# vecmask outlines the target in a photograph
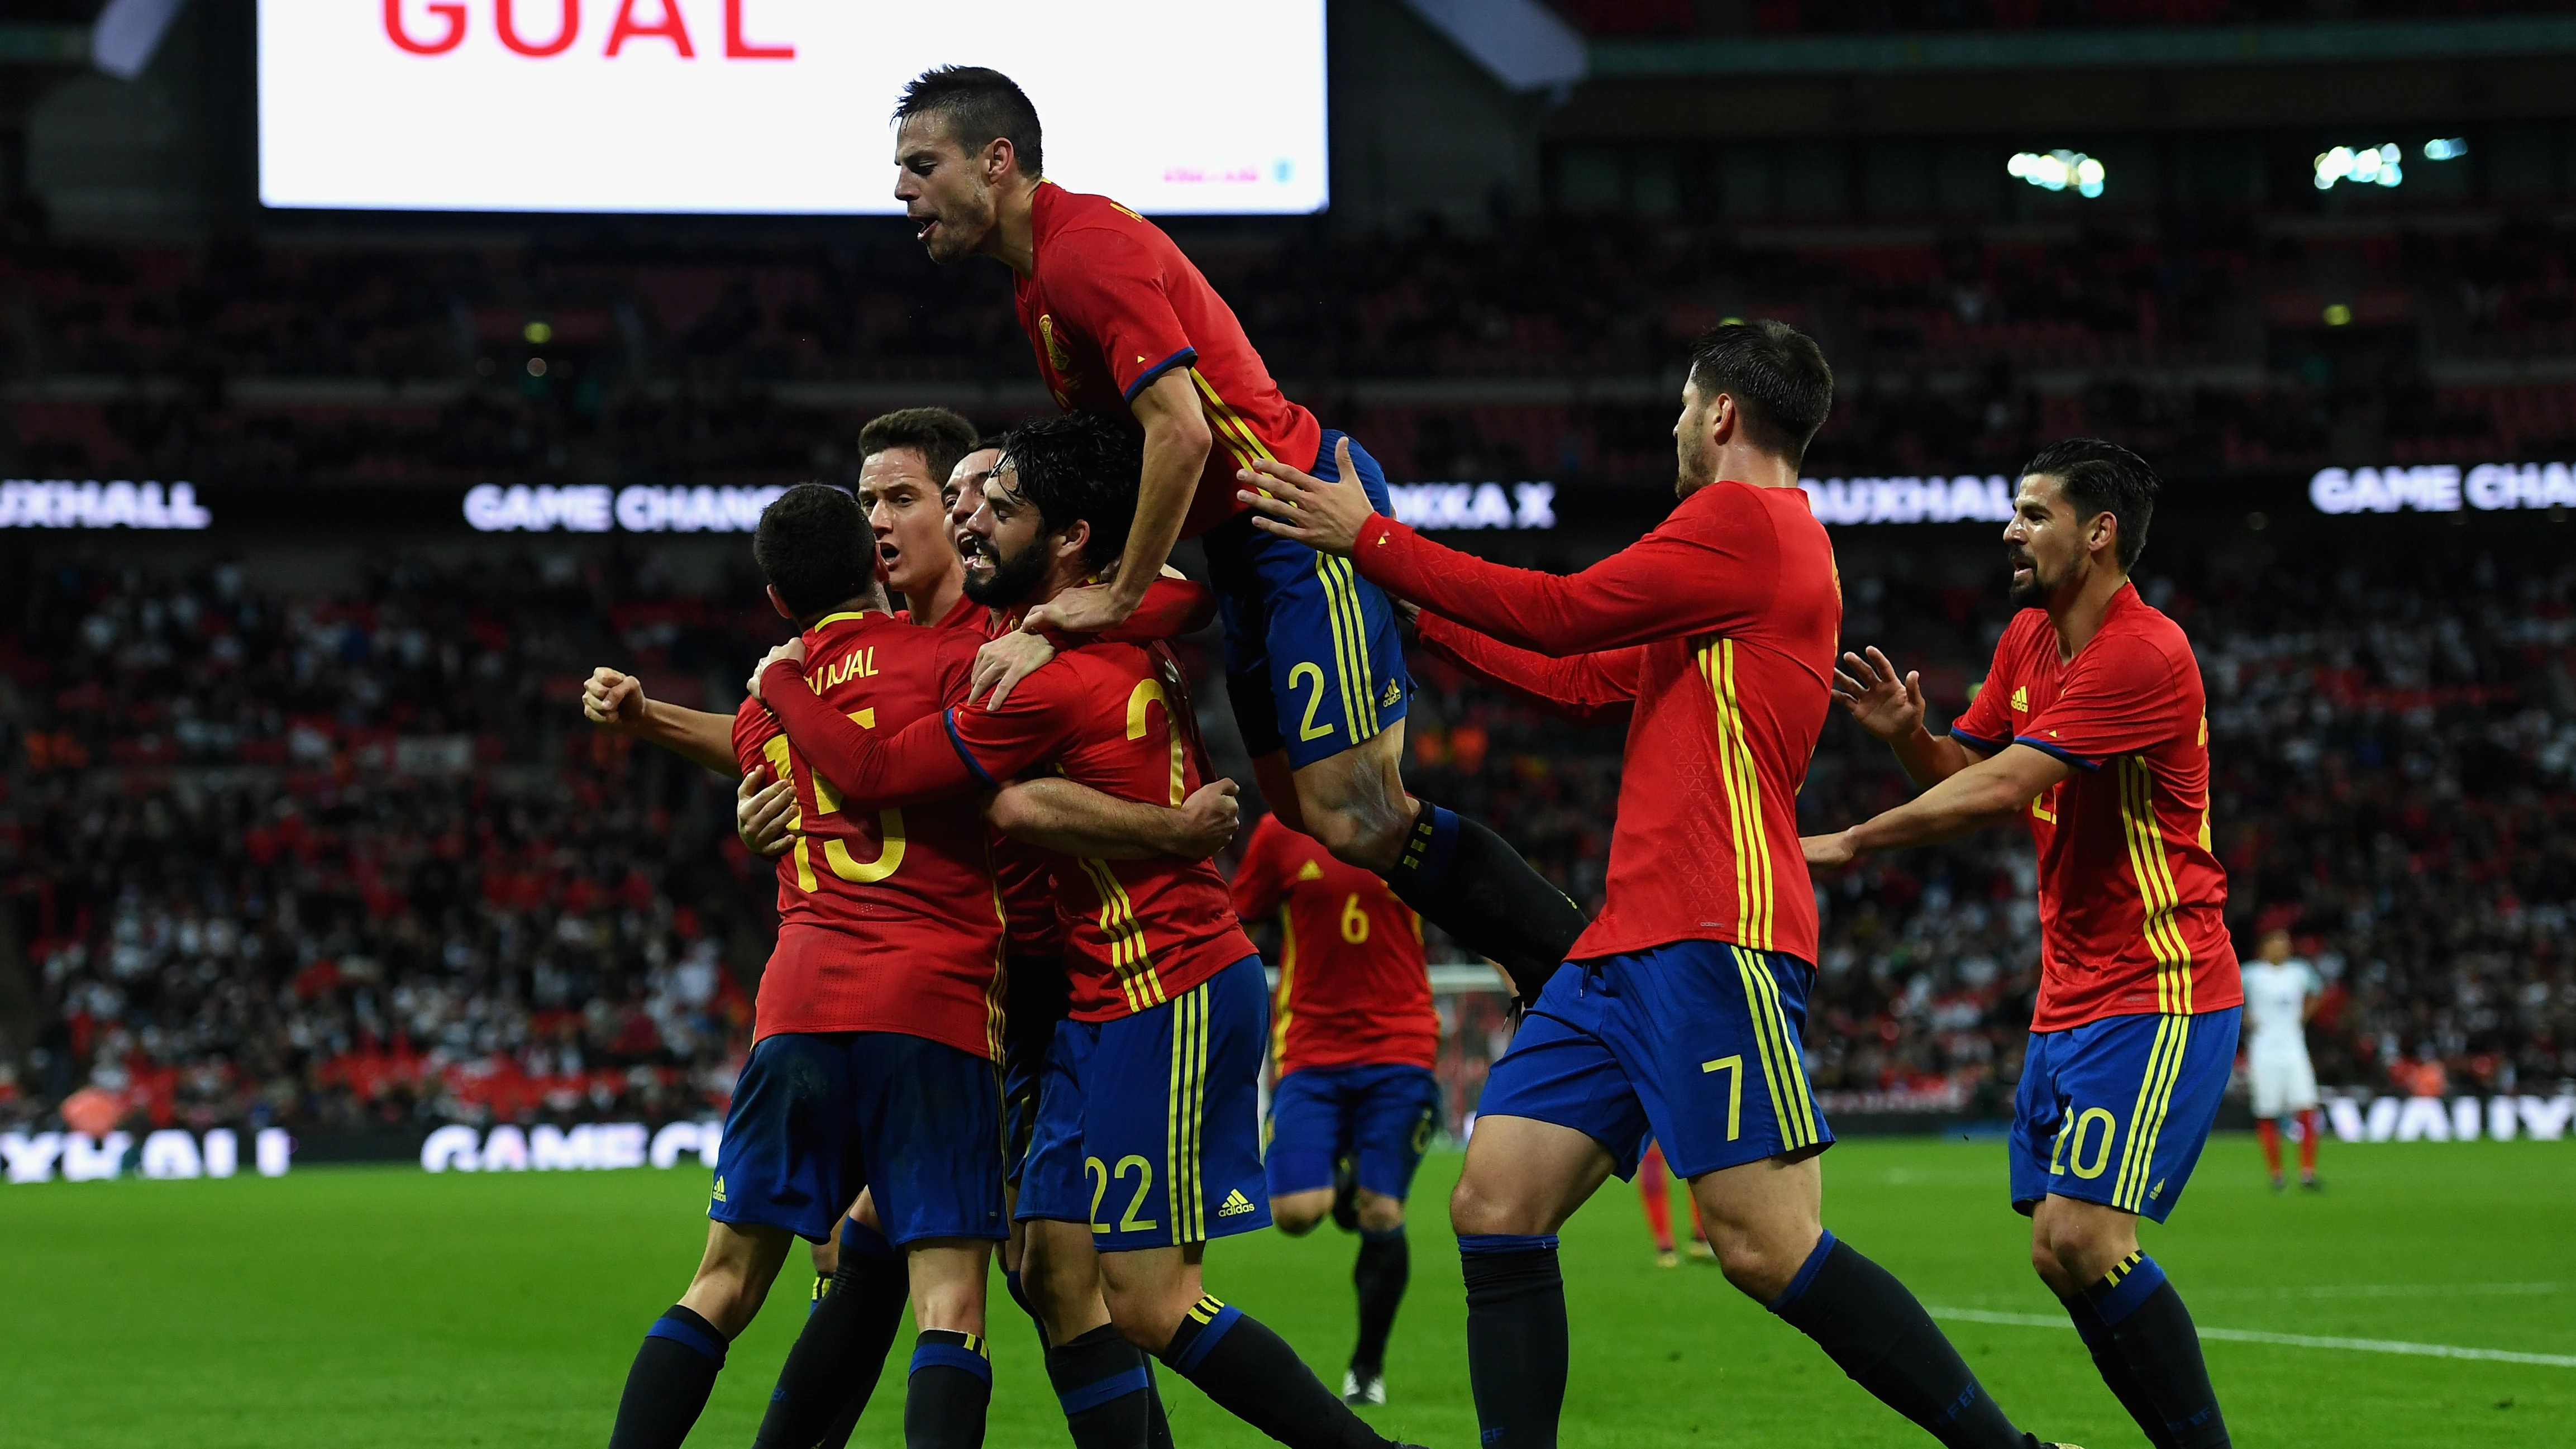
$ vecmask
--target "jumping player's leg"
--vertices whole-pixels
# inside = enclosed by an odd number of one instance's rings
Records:
[[[711,1221],[703,1259],[681,1299],[653,1323],[631,1366],[610,1440],[611,1449],[677,1449],[699,1416],[725,1360],[728,1345],[755,1317],[788,1253],[795,1235],[784,1227]]]
[[[1470,949],[1499,961],[1530,996],[1563,959],[1586,923],[1580,912],[1491,830],[1408,795],[1400,771],[1407,685],[1394,606],[1347,563],[1261,531],[1240,517],[1205,536],[1225,626],[1230,700],[1266,799],[1287,822],[1319,840],[1340,859],[1381,874],[1408,904]],[[1354,444],[1353,465],[1381,511],[1390,509],[1382,470]],[[1337,433],[1327,430],[1315,465],[1322,477],[1338,477]]]
[[[2233,1065],[2240,1008],[2193,1016],[2144,1015],[2109,1018],[2064,1031],[2033,1035],[2027,1052],[2010,1145],[2012,1201],[2033,1218],[2032,1266],[2067,1308],[2107,1384],[2158,1449],[2221,1449],[2230,1442],[2189,1313],[2160,1266],[2137,1247],[2137,1218],[2162,1221],[2176,1204],[2203,1147]]]

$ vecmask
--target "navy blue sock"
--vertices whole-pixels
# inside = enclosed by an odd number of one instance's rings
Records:
[[[1556,1235],[1462,1234],[1458,1239],[1467,1296],[1467,1339],[1471,1384],[1484,1449],[1551,1449],[1556,1443],[1568,1372],[1569,1338]]]
[[[2079,1292],[2076,1296],[2060,1300],[2080,1335],[2106,1385],[2137,1423],[2155,1449],[2173,1449],[2172,1437],[2109,1329],[2089,1299]]]
[[[1113,1325],[1104,1325],[1047,1351],[1046,1370],[1061,1404],[1076,1449],[1139,1449],[1148,1442],[1150,1383],[1146,1354],[1122,1337]]]
[[[903,1262],[882,1234],[845,1217],[839,1231],[840,1257],[830,1290],[815,1303],[782,1368],[754,1442],[756,1449],[811,1449],[818,1444],[834,1449],[847,1443],[878,1382],[886,1359],[900,1330],[908,1300],[908,1273]]]
[[[2165,1436],[2156,1440],[2163,1449],[2227,1449],[2231,1441],[2207,1373],[2195,1327],[2184,1304],[2159,1265],[2141,1252],[2133,1252],[2099,1281],[2085,1288],[2084,1299],[2102,1320],[2155,1420],[2162,1424]],[[2142,1428],[2151,1421],[2139,1414]]]
[[[1234,1416],[1292,1449],[1370,1449],[1387,1444],[1315,1377],[1290,1346],[1257,1320],[1207,1294],[1186,1313],[1160,1357]]]
[[[699,1417],[726,1358],[728,1341],[712,1323],[684,1305],[674,1305],[651,1325],[631,1367],[612,1432],[609,1449],[677,1449]]]
[[[1854,1381],[1952,1449],[2022,1449],[2029,1441],[2011,1423],[1911,1293],[1885,1270],[1825,1231],[1790,1285],[1767,1306],[1782,1319],[1809,1335]]]
[[[1404,1228],[1400,1225],[1383,1232],[1364,1232],[1353,1275],[1358,1301],[1359,1335],[1350,1363],[1353,1372],[1365,1376],[1382,1373],[1386,1346],[1409,1279],[1409,1247]]]
[[[1423,800],[1397,863],[1384,877],[1396,895],[1463,946],[1504,966],[1523,1002],[1534,1002],[1589,922],[1580,910],[1489,828]]]
[[[984,1441],[992,1381],[989,1359],[981,1337],[951,1330],[923,1330],[918,1336],[910,1364],[905,1414],[906,1449],[978,1449]]]

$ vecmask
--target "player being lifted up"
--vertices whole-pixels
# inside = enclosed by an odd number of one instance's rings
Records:
[[[1074,858],[1054,869],[1070,937],[1074,1007],[1055,1035],[1017,1211],[1021,1218],[1085,1224],[1097,1245],[1107,1322],[1084,1320],[1090,1303],[1056,1293],[1042,1236],[1032,1235],[1024,1276],[1046,1322],[1051,1374],[1079,1446],[1136,1445],[1144,1440],[1144,1376],[1114,1352],[1131,1344],[1155,1353],[1237,1417],[1299,1449],[1383,1445],[1267,1328],[1203,1290],[1200,1261],[1207,1241],[1269,1224],[1258,1143],[1257,1092],[1267,1017],[1262,970],[1229,905],[1223,880],[1206,862]],[[1069,650],[1026,679],[1003,708],[958,707],[895,732],[860,727],[811,693],[791,643],[764,660],[756,682],[799,752],[838,787],[846,809],[881,809],[955,796],[1044,768],[1130,800],[1178,801],[1203,773],[1184,684],[1168,654],[1096,642]],[[975,519],[968,582],[979,598],[1025,608],[1116,568],[1133,510],[1138,453],[1131,438],[1103,421],[1079,415],[1030,425],[1011,434]]]
[[[1900,676],[1879,651],[1845,655],[1835,692],[1855,720],[1891,747],[1923,794],[1856,827],[1803,842],[1809,863],[1833,868],[1878,851],[1943,840],[1979,825],[2023,819],[2037,843],[2042,976],[2009,1144],[2011,1203],[2032,1218],[2032,1264],[2074,1320],[2106,1382],[2158,1449],[2214,1449],[2230,1442],[2190,1316],[2160,1267],[2138,1249],[2137,1219],[2166,1220],[2202,1151],[2232,1069],[2244,996],[2224,912],[2226,875],[2209,848],[2209,762],[2203,678],[2183,630],[2140,597],[2129,576],[2146,541],[2159,481],[2142,458],[2110,442],[2077,438],[2046,447],[2024,468],[2004,539],[2017,613],[2001,637],[1984,685],[1944,738],[1927,732],[1918,677]]]
[[[1274,813],[1254,825],[1232,883],[1234,906],[1247,922],[1278,911],[1281,931],[1273,1036],[1276,1071],[1265,1165],[1274,1220],[1290,1236],[1308,1233],[1328,1214],[1362,1239],[1352,1277],[1359,1299],[1359,1334],[1342,1387],[1346,1403],[1384,1404],[1384,1353],[1410,1274],[1404,1202],[1438,1120],[1440,1090],[1434,1074],[1440,1038],[1418,918],[1376,875],[1338,861],[1317,842],[1288,829]]]
[[[2022,1449],[2027,1444],[1902,1283],[1821,1227],[1821,1153],[1833,1140],[1804,1079],[1800,1047],[1817,946],[1816,908],[1796,833],[1795,795],[1826,715],[1841,604],[1831,547],[1798,485],[1798,464],[1831,405],[1831,373],[1812,341],[1777,321],[1719,327],[1695,345],[1676,431],[1679,503],[1662,525],[1628,549],[1571,578],[1502,567],[1440,546],[1381,515],[1360,491],[1263,461],[1244,478],[1264,528],[1343,556],[1397,597],[1419,603],[1424,641],[1496,683],[1581,720],[1629,724],[1603,911],[1573,950],[1581,969],[1556,974],[1490,1076],[1451,1211],[1464,1262],[1472,1386],[1485,1445],[1508,1449],[1555,1444],[1569,1348],[1555,1231],[1614,1172],[1629,1177],[1650,1132],[1692,1187],[1728,1280],[1812,1338],[1858,1383],[1953,1448]]]
[[[1526,995],[1533,995],[1584,925],[1581,913],[1488,828],[1405,793],[1399,771],[1407,688],[1398,630],[1384,594],[1341,561],[1253,528],[1233,498],[1233,473],[1259,459],[1281,459],[1328,474],[1346,464],[1381,506],[1388,495],[1377,463],[1283,395],[1224,300],[1161,230],[1108,198],[1070,192],[1043,179],[1040,122],[1025,94],[1003,74],[983,68],[940,67],[913,80],[897,105],[897,195],[931,259],[944,265],[980,252],[1013,270],[1018,316],[1059,407],[1108,419],[1143,441],[1137,510],[1115,575],[1033,609],[1026,628],[1097,632],[1126,617],[1182,536],[1203,537],[1226,628],[1229,696],[1270,808],[1344,860],[1383,876],[1400,897],[1462,944],[1503,964]],[[978,669],[978,693],[998,675]]]

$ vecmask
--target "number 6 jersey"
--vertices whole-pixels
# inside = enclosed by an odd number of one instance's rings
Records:
[[[1235,909],[1246,921],[1278,911],[1282,930],[1273,1018],[1274,1056],[1280,1074],[1312,1067],[1405,1065],[1435,1067],[1441,1032],[1429,985],[1419,917],[1374,872],[1336,860],[1319,841],[1286,828],[1276,815],[1265,815],[1252,827],[1232,884]]]
[[[971,796],[871,809],[851,801],[799,751],[760,702],[746,699],[735,717],[734,748],[741,767],[794,781],[799,837],[778,860],[778,939],[757,993],[755,1039],[782,1033],[881,1031],[915,1035],[998,1061],[1002,1021],[1001,916],[980,812]],[[883,612],[830,614],[804,633],[810,676],[824,707],[862,732],[892,733],[918,720],[936,724],[947,701],[963,697],[980,636],[973,630],[918,628]]]

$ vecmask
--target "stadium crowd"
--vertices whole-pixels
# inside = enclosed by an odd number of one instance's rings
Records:
[[[770,873],[734,840],[727,784],[658,753],[591,736],[567,701],[588,663],[621,658],[678,703],[716,702],[777,626],[678,590],[645,554],[383,561],[333,585],[260,586],[233,565],[182,573],[19,553],[7,565],[8,784],[0,802],[0,890],[32,995],[31,1030],[0,1052],[0,1118],[346,1129],[422,1122],[687,1116],[721,1103],[742,1052],[769,924]],[[2478,555],[2308,561],[2176,549],[2149,553],[2144,585],[2201,648],[2217,776],[2212,819],[2239,936],[2287,925],[2331,982],[2312,1035],[2326,1082],[2404,1091],[2534,1089],[2576,1074],[2576,968],[2565,943],[2576,892],[2576,565]],[[1824,881],[1826,941],[1809,1030],[1810,1071],[1830,1110],[1927,1108],[1993,1114],[2014,1077],[2036,975],[2031,853],[2019,831],[1998,831]],[[1501,825],[1578,902],[1598,907],[1618,767],[1618,732],[1567,727],[1421,653],[1408,741],[1416,790]],[[1937,586],[1848,565],[1846,641],[1876,642],[1926,678],[1936,717],[1958,709],[2003,623],[1999,587]],[[1847,824],[1900,798],[1906,786],[1884,749],[1836,716],[1800,800],[1809,827]],[[1453,1104],[1469,1108],[1499,1014],[1451,1001]]]
[[[1659,479],[1669,420],[1658,380],[1677,343],[1727,315],[1777,315],[1815,333],[1868,407],[1848,410],[1810,458],[1815,473],[2007,469],[2043,439],[2090,430],[2131,438],[2175,475],[2320,465],[2380,448],[2402,463],[2478,450],[2530,457],[2576,446],[2576,388],[2559,382],[2440,382],[2427,357],[2517,358],[2576,346],[2576,227],[2533,216],[2475,227],[2308,234],[2235,214],[2183,211],[2143,225],[2001,235],[1784,244],[1711,223],[1627,218],[1609,229],[1578,213],[1498,221],[1489,234],[1213,234],[1194,245],[1278,373],[1364,431],[1392,470],[1414,478],[1532,476],[1617,484]],[[31,299],[0,364],[18,380],[6,451],[24,476],[185,478],[223,482],[743,481],[854,469],[848,450],[807,440],[845,436],[874,407],[851,389],[1025,385],[1028,361],[1001,272],[929,267],[903,231],[855,223],[826,244],[685,241],[331,251],[231,245],[184,251],[20,240],[0,249],[0,287]],[[1521,397],[1575,380],[1625,379],[1652,397]]]

